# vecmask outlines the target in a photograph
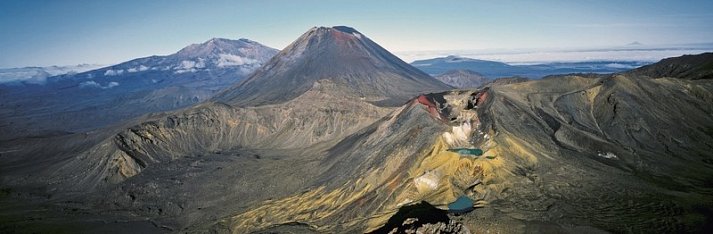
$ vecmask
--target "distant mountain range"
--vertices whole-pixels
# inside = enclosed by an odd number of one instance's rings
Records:
[[[650,64],[650,62],[636,61],[602,61],[580,62],[560,62],[526,65],[511,65],[506,63],[455,56],[449,56],[423,60],[416,60],[410,64],[433,76],[436,76],[454,70],[470,70],[478,73],[490,79],[504,77],[510,77],[517,76],[537,79],[545,76],[562,74],[579,73],[612,73],[625,71],[645,65]]]
[[[0,126],[5,132],[0,139],[5,139],[19,135],[39,135],[90,130],[147,113],[165,111],[183,107],[208,99],[225,88],[239,82],[275,55],[277,50],[247,39],[234,40],[215,38],[202,43],[190,45],[171,55],[145,57],[114,65],[78,73],[71,72],[61,75],[43,78],[42,82],[30,82],[36,79],[0,84],[0,96],[3,101],[0,105]],[[62,125],[55,124],[58,119],[64,120]]]
[[[451,70],[444,73],[433,77],[440,81],[457,88],[475,88],[479,87],[485,83],[489,82],[491,80],[478,73],[471,70]]]
[[[163,77],[169,77],[173,79],[191,77],[211,77],[212,82],[217,83],[223,82],[225,78],[229,78],[229,83],[235,83],[235,76],[244,76],[250,74],[277,53],[277,50],[247,39],[234,40],[217,38],[213,38],[203,43],[190,45],[173,54],[166,56],[152,56],[133,60],[119,64],[71,76],[68,78],[86,79],[104,78],[108,81],[118,81],[130,77],[144,77],[148,76],[152,78],[147,80],[153,83],[167,81]]]

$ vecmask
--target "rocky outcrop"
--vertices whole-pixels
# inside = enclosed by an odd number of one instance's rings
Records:
[[[420,226],[414,227],[407,227],[400,229],[393,229],[390,233],[407,233],[407,234],[411,233],[415,234],[424,233],[432,233],[455,234],[470,234],[471,232],[463,224],[450,220],[448,223],[440,222],[432,224],[428,223]],[[407,222],[403,224],[408,225]]]

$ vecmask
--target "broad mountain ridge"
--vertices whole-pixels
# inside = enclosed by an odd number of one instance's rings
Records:
[[[0,128],[5,133],[0,135],[0,141],[25,136],[43,136],[87,131],[116,124],[121,120],[131,119],[144,114],[178,109],[207,100],[224,89],[238,83],[277,53],[277,50],[247,39],[234,40],[214,38],[203,43],[190,45],[171,55],[140,58],[118,64],[84,72],[67,74],[45,78],[43,83],[4,86],[0,83],[0,96],[4,100],[0,107]],[[61,119],[61,125],[55,122]]]
[[[239,81],[235,78],[248,75],[258,68],[278,52],[277,50],[248,39],[233,40],[221,38],[213,38],[203,43],[189,45],[173,54],[164,56],[151,56],[137,59],[88,72],[77,74],[73,77],[83,78],[82,75],[88,78],[109,77],[116,76],[120,77],[125,76],[133,77],[147,73],[157,76],[166,76],[196,73],[207,73],[210,77],[233,76],[234,82]]]
[[[422,70],[427,73],[434,76],[442,74],[452,70],[460,70],[465,69],[474,71],[480,73],[480,74],[490,78],[497,78],[507,76],[512,76],[526,73],[528,69],[510,65],[502,62],[483,60],[464,57],[460,56],[450,55],[448,56],[429,59],[419,60],[412,62],[411,65]]]
[[[533,79],[537,79],[552,75],[579,74],[591,73],[596,74],[606,74],[622,72],[645,65],[650,64],[650,62],[642,61],[593,61],[567,62],[545,62],[534,64],[520,64],[512,65],[502,62],[477,59],[459,56],[450,55],[450,56],[413,61],[411,64],[429,74],[435,76],[454,70],[471,70],[477,72],[489,79],[493,79],[507,77],[523,77]]]
[[[451,70],[439,75],[435,76],[436,79],[447,84],[457,88],[477,88],[492,80],[485,77],[481,74],[471,70],[463,69],[458,69],[456,70]]]

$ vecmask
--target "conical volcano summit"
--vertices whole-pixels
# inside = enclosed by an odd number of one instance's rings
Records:
[[[342,26],[334,27],[316,27],[309,30],[277,55],[259,70],[236,87],[232,88],[217,96],[215,100],[239,106],[272,104],[281,103],[301,95],[321,80],[327,80],[371,102],[384,106],[392,106],[399,105],[416,95],[423,92],[448,90],[450,86],[443,84],[398,58],[353,28]]]

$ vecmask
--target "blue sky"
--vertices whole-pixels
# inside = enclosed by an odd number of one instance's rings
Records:
[[[203,42],[213,37],[248,38],[279,49],[284,47],[312,26],[348,25],[357,29],[391,51],[420,51],[531,48],[586,48],[620,46],[636,41],[649,45],[700,43],[713,43],[713,1],[503,1],[499,0],[475,1],[398,1],[376,0],[342,1],[278,1],[272,0],[250,1],[138,1],[78,0],[72,1],[2,0],[0,4],[0,67],[63,65],[86,63],[111,64],[139,57],[170,54],[189,44]]]

